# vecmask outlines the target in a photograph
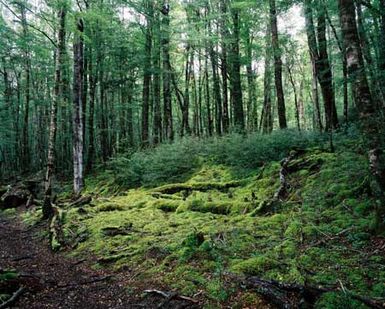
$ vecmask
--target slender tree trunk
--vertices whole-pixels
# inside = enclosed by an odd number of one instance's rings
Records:
[[[44,199],[42,211],[45,219],[49,218],[53,212],[51,201],[52,191],[52,181],[55,165],[55,146],[57,122],[57,107],[62,98],[62,72],[65,61],[65,51],[66,45],[65,41],[66,35],[65,29],[66,19],[66,11],[63,6],[58,12],[59,24],[59,28],[57,38],[57,43],[55,67],[55,81],[54,94],[51,106],[50,117],[49,136],[48,145],[47,166],[45,178],[45,184]]]
[[[147,13],[147,17],[146,19],[147,23],[145,43],[145,48],[143,80],[143,94],[142,109],[141,142],[143,147],[149,146],[149,118],[150,96],[150,92],[152,73],[151,63],[152,49],[152,35],[153,11],[153,7],[151,1],[146,0],[145,4]]]
[[[279,124],[280,128],[283,129],[287,128],[285,102],[282,81],[282,68],[281,51],[279,45],[277,18],[276,4],[275,0],[269,0],[270,8],[270,18],[271,28],[272,44],[274,59],[275,84],[276,89],[278,114]]]
[[[242,93],[241,77],[240,72],[241,66],[239,46],[240,34],[240,24],[239,11],[236,7],[232,10],[233,30],[233,36],[231,50],[231,60],[232,64],[231,75],[231,89],[233,102],[234,116],[234,122],[235,130],[239,132],[243,132],[245,127],[244,120],[244,115]]]
[[[299,132],[301,129],[300,124],[300,120],[299,107],[297,89],[295,83],[295,82],[290,66],[288,65],[287,67],[289,76],[289,80],[292,86],[294,94],[295,112],[296,121],[297,123],[297,128]]]
[[[160,43],[161,45],[160,21],[160,17],[157,11],[156,18],[154,24],[154,31],[155,41],[154,46],[153,65],[154,69],[153,78],[154,103],[153,134],[153,143],[156,145],[162,141],[162,124],[161,101],[161,70],[160,66],[161,48]]]
[[[315,60],[314,62],[312,58],[311,64],[312,62],[312,91],[313,111],[313,115],[316,128],[321,132],[323,131],[323,126],[321,116],[319,99],[318,82]]]
[[[182,114],[182,130],[181,135],[184,136],[185,134],[190,135],[191,133],[189,122],[190,97],[190,83],[192,74],[193,60],[193,51],[191,48],[190,44],[188,43],[186,48],[186,52],[185,75],[185,83],[184,96]]]
[[[379,0],[379,10],[381,14],[380,25],[379,56],[379,69],[381,78],[380,79],[381,87],[384,100],[385,98],[385,47],[384,49],[385,43],[385,0]]]
[[[227,0],[220,0],[220,7],[222,15],[220,20],[221,26],[221,66],[222,88],[222,95],[223,117],[223,132],[228,134],[230,123],[229,119],[228,87],[228,58],[227,56],[228,52],[227,50],[228,46],[227,41],[229,37],[230,37],[226,20],[227,16],[227,6],[228,8]]]
[[[253,131],[254,129],[255,120],[258,119],[257,106],[256,107],[255,80],[255,74],[252,67],[252,40],[249,28],[247,28],[246,47],[247,61],[246,70],[247,74],[248,90],[247,113],[247,127],[249,131]]]
[[[262,111],[261,116],[260,130],[265,134],[271,133],[273,126],[272,117],[271,94],[271,61],[270,42],[271,30],[269,25],[266,32],[266,46],[264,70],[264,98],[263,107]]]
[[[95,73],[93,69],[93,63],[92,50],[90,47],[89,51],[88,68],[89,85],[90,89],[89,96],[89,101],[88,124],[88,140],[89,140],[88,144],[87,167],[86,169],[89,173],[92,169],[95,157],[95,153],[94,120],[95,106],[96,84],[97,80],[96,79]]]
[[[163,62],[163,98],[164,104],[163,117],[164,135],[165,139],[171,141],[174,139],[174,135],[172,113],[172,108],[171,85],[171,73],[169,48],[170,40],[170,31],[169,4],[164,4],[162,11],[163,16],[162,23],[162,40]]]
[[[216,133],[219,135],[223,134],[222,133],[222,106],[220,89],[220,85],[218,73],[218,61],[217,56],[215,53],[214,48],[212,42],[210,42],[209,45],[210,58],[212,67],[213,83],[213,90],[215,105],[215,123]]]
[[[74,192],[77,197],[81,192],[84,186],[84,164],[83,155],[84,151],[83,120],[83,113],[84,79],[83,81],[84,76],[83,67],[84,63],[83,24],[83,19],[77,19],[77,28],[78,34],[75,34],[73,50],[74,55],[73,84],[73,170],[74,174],[73,178]]]
[[[208,136],[212,136],[213,132],[213,122],[211,114],[211,110],[210,93],[209,72],[208,74],[208,62],[207,58],[208,54],[207,52],[207,48],[206,47],[205,67],[205,93],[207,120],[207,130]]]
[[[334,92],[332,71],[331,68],[327,49],[326,30],[326,17],[325,8],[321,6],[318,13],[318,17],[317,34],[318,42],[319,58],[317,64],[319,68],[317,74],[320,83],[324,101],[325,120],[326,130],[328,131],[334,128],[338,127],[338,120],[335,102],[335,97]]]
[[[369,76],[370,80],[371,92],[373,96],[374,101],[380,104],[380,106],[385,106],[382,96],[379,81],[374,71],[374,65],[369,43],[366,35],[366,31],[362,14],[361,4],[358,2],[356,3],[357,15],[357,24],[360,41],[361,49],[362,49],[363,57],[366,62],[367,66],[366,66]]]
[[[28,171],[30,163],[29,134],[29,118],[30,100],[31,100],[30,96],[31,74],[31,70],[30,55],[28,42],[28,28],[27,21],[25,3],[19,2],[20,9],[21,13],[21,21],[22,27],[23,37],[25,41],[23,49],[23,53],[25,58],[24,68],[25,72],[25,80],[24,99],[25,97],[24,106],[24,114],[22,136],[22,166],[24,171]]]

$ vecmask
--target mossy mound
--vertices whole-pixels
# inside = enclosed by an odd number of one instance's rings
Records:
[[[208,304],[219,304],[233,298],[236,289],[227,282],[225,273],[253,275],[268,279],[301,284],[305,282],[332,286],[341,282],[347,291],[371,297],[385,297],[385,256],[383,250],[373,247],[374,241],[371,231],[375,201],[369,189],[366,158],[340,145],[340,152],[332,153],[318,149],[309,149],[300,154],[290,165],[288,179],[289,187],[287,196],[273,205],[268,204],[280,186],[279,173],[281,166],[279,162],[267,162],[254,170],[250,170],[243,177],[235,176],[233,168],[220,165],[207,164],[197,170],[184,182],[169,184],[154,188],[140,188],[113,195],[95,197],[93,206],[85,206],[86,214],[80,215],[76,209],[68,209],[63,228],[77,234],[86,233],[87,237],[79,242],[73,254],[83,255],[89,253],[98,257],[101,264],[118,269],[122,267],[140,271],[139,280],[147,280],[177,289],[183,294],[191,296],[203,290]],[[357,302],[348,297],[339,298],[325,294],[316,305],[320,308],[355,307]],[[127,225],[130,231],[108,237],[100,231],[108,227],[126,231]],[[270,207],[261,211],[260,206],[264,203]]]

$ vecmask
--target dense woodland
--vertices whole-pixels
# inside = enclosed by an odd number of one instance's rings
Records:
[[[173,287],[181,292],[179,300],[197,305],[196,299],[202,285],[207,303],[256,305],[257,300],[233,299],[225,274],[229,268],[232,273],[254,275],[245,285],[263,295],[265,301],[283,308],[294,305],[302,297],[312,305],[321,297],[319,308],[383,308],[385,289],[375,284],[385,278],[383,258],[369,260],[384,251],[385,211],[384,117],[385,99],[385,0],[161,0],[0,0],[0,184],[11,185],[2,191],[4,205],[14,183],[18,187],[26,178],[30,183],[41,181],[43,190],[35,196],[28,195],[25,202],[35,210],[23,216],[28,225],[42,217],[49,220],[51,246],[55,249],[80,245],[79,254],[91,252],[99,257],[98,264],[138,265],[150,255],[153,241],[161,243],[147,276],[160,271],[159,255],[174,279],[186,271],[192,277]],[[306,246],[324,248],[312,257],[320,265],[337,264],[351,271],[347,277],[321,276],[316,266],[296,255]],[[132,222],[136,222],[145,230],[151,223],[141,223],[145,216],[156,221],[148,240],[134,238],[133,253],[119,253],[117,237],[131,237]],[[324,247],[326,241],[317,237],[357,250],[352,255],[328,260],[337,249]],[[166,261],[171,255],[186,267],[194,256],[203,261],[199,268],[202,278],[194,271]],[[371,284],[357,286],[361,274],[353,273],[357,261],[363,262]],[[106,242],[113,247],[107,254],[97,235],[100,229],[105,237],[114,236],[114,241]],[[307,286],[307,275],[317,284],[340,282],[339,288]],[[349,291],[349,299],[321,298],[342,289]],[[257,244],[251,253],[250,237],[274,240],[270,243]],[[165,275],[154,281],[172,286],[174,280]],[[124,225],[115,213],[123,211],[131,226]],[[155,290],[151,292],[171,302],[170,295]],[[206,270],[207,260],[216,262],[214,270]],[[244,261],[229,259],[232,254],[243,256]],[[234,230],[223,230],[229,219]],[[286,261],[280,266],[271,262],[281,258]],[[214,278],[214,287],[202,277]],[[157,212],[171,214],[161,220]],[[183,226],[172,233],[173,224]],[[91,199],[97,207],[88,210]],[[270,308],[265,302],[255,308]],[[284,226],[285,232],[279,232],[276,226]],[[300,285],[279,284],[279,280]],[[163,303],[173,309],[178,304]],[[0,266],[0,301],[2,279]],[[279,251],[280,258],[270,256]],[[378,266],[380,275],[373,275]]]

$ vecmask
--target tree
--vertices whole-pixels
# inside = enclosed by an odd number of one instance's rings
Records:
[[[57,35],[56,51],[55,74],[55,80],[54,93],[51,105],[50,118],[49,135],[48,146],[47,165],[45,179],[45,186],[43,206],[43,217],[48,218],[51,216],[53,211],[51,202],[52,192],[52,181],[55,165],[55,145],[57,125],[57,109],[62,99],[63,84],[62,75],[63,67],[65,62],[64,60],[66,52],[66,33],[65,29],[66,25],[66,12],[67,8],[65,3],[60,3],[60,7],[58,11],[59,29]]]
[[[164,135],[165,139],[173,141],[174,135],[172,109],[171,86],[171,82],[172,74],[171,70],[170,61],[169,47],[170,41],[170,19],[169,15],[170,7],[168,3],[164,3],[161,13],[163,14],[162,23],[162,38],[161,42],[162,46],[163,64],[163,125]]]
[[[83,160],[84,148],[84,139],[83,135],[84,131],[83,126],[83,119],[84,115],[83,111],[84,81],[84,75],[83,71],[84,59],[83,28],[84,27],[82,18],[77,18],[77,32],[75,35],[73,47],[74,58],[73,81],[73,159],[74,181],[74,191],[75,195],[79,195],[84,187],[84,164]]]
[[[274,63],[274,68],[275,84],[277,99],[277,104],[279,124],[280,128],[283,129],[287,128],[286,113],[285,101],[283,89],[282,78],[282,68],[281,51],[279,45],[278,28],[277,15],[276,4],[275,0],[269,0],[270,18],[271,35]]]
[[[142,131],[141,142],[144,147],[149,144],[149,118],[150,96],[150,92],[152,72],[151,62],[152,50],[152,25],[154,16],[153,11],[153,5],[151,1],[145,0],[146,14],[146,27],[145,48],[143,82],[143,92],[142,115],[142,125],[141,127]]]
[[[324,103],[325,127],[327,131],[338,126],[338,120],[336,108],[332,73],[327,49],[326,30],[326,11],[324,5],[318,5],[317,16],[317,33],[316,35],[313,19],[313,7],[312,9],[313,2],[310,0],[305,0],[305,7],[306,29],[311,60],[314,66],[314,73],[321,87],[321,90]]]
[[[231,12],[233,24],[233,36],[231,44],[230,54],[231,68],[230,76],[231,86],[231,92],[233,104],[234,114],[234,125],[236,131],[243,132],[245,127],[244,118],[243,101],[242,97],[241,70],[241,64],[239,47],[240,35],[240,24],[239,9],[235,7]]]

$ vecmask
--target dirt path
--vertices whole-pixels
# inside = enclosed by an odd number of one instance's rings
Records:
[[[5,218],[0,216],[0,269],[16,269],[19,273],[28,274],[26,279],[29,283],[26,291],[15,304],[13,308],[34,308],[38,309],[47,308],[93,308],[181,308],[199,308],[199,306],[182,301],[172,300],[159,307],[164,301],[161,296],[151,295],[144,298],[139,294],[131,292],[139,289],[130,289],[129,280],[129,274],[121,273],[112,273],[105,270],[94,270],[90,268],[87,261],[77,260],[65,257],[61,254],[53,253],[49,248],[47,240],[41,234],[45,230],[42,224],[32,228],[26,228],[18,218]]]

